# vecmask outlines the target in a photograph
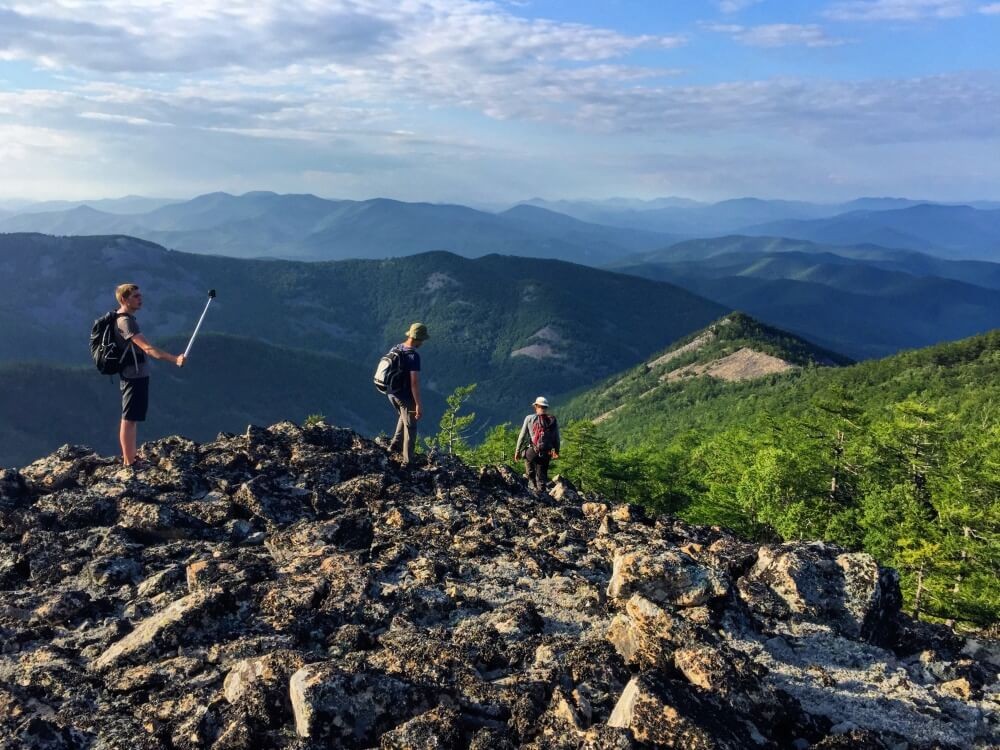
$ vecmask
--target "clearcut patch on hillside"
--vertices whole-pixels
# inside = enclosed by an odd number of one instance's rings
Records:
[[[423,293],[432,293],[441,289],[458,287],[462,286],[460,282],[453,277],[446,273],[440,272],[435,272],[430,274],[422,290]]]
[[[677,358],[687,353],[697,351],[715,339],[717,335],[715,331],[710,328],[689,343],[672,350],[653,360],[646,363],[647,370],[651,370],[664,365]]]
[[[713,362],[692,364],[667,373],[661,377],[661,381],[670,382],[684,378],[704,375],[729,382],[748,380],[789,371],[797,367],[783,359],[744,347],[729,355]]]
[[[566,339],[551,325],[547,325],[530,336],[528,340],[535,342],[513,351],[510,357],[525,356],[538,360],[549,359],[565,359],[566,355],[555,350],[554,346],[563,343]]]
[[[522,356],[526,356],[536,360],[551,359],[562,359],[565,355],[555,351],[553,347],[547,343],[534,343],[516,350],[511,353],[511,357]]]

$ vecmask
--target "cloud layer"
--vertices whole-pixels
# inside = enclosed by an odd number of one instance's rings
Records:
[[[631,33],[594,25],[516,16],[517,5],[469,0],[202,0],[197,4],[131,0],[35,0],[30,4],[0,0],[0,61],[18,61],[48,72],[47,86],[24,84],[0,92],[0,170],[30,181],[60,174],[66,184],[93,182],[96,174],[127,173],[137,180],[159,179],[160,189],[129,183],[127,189],[162,193],[175,184],[198,188],[270,187],[313,181],[319,191],[384,192],[402,176],[430,185],[490,179],[499,193],[533,190],[530,182],[562,170],[566,184],[598,184],[614,153],[620,179],[653,152],[684,175],[687,162],[676,155],[730,153],[732,169],[761,169],[745,150],[752,148],[792,157],[908,144],[995,142],[1000,128],[1000,76],[988,73],[844,80],[797,74],[693,83],[688,74],[700,65],[690,47],[719,31],[746,48],[819,54],[852,41],[817,23],[733,24],[707,21],[665,33]],[[996,13],[1000,3],[972,6],[959,0],[866,0],[832,3],[824,15],[830,22],[947,18],[966,12]],[[739,11],[765,7],[750,0],[732,0],[711,5],[728,20]]]

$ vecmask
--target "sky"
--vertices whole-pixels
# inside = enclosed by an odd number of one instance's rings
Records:
[[[552,199],[681,196],[709,200],[748,196],[833,202],[873,194],[951,201],[1000,198],[1000,1],[987,0],[238,0],[0,0],[0,199],[90,199],[133,194],[184,199],[204,192],[266,190],[356,199],[383,196],[402,200],[497,205],[537,196]]]

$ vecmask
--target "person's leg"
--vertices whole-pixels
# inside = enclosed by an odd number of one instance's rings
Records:
[[[120,425],[120,432],[119,436],[124,465],[130,465],[135,462],[137,450],[136,448],[137,430],[138,422],[122,419]]]
[[[405,465],[413,462],[417,436],[417,424],[414,418],[415,406],[411,404],[404,404],[400,414],[402,425],[402,454]]]
[[[122,418],[119,435],[120,444],[125,465],[134,465],[137,457],[137,430],[139,422],[145,421],[148,409],[149,391],[149,378],[121,379],[122,406]]]
[[[390,396],[389,400],[397,414],[397,421],[394,433],[388,447],[389,452],[401,452],[402,446],[404,426],[404,421],[403,414],[405,409],[399,400]]]
[[[534,490],[539,490],[538,478],[539,464],[539,456],[530,448],[526,453],[526,462],[529,487]]]
[[[404,402],[396,398],[390,399],[397,412],[398,416],[395,432],[389,446],[389,452],[400,452],[404,463],[408,463],[413,460],[416,441],[416,422],[414,418],[415,405],[409,402]]]
[[[543,491],[546,489],[548,481],[548,472],[550,457],[548,456],[540,456],[537,460],[536,479],[539,489]]]

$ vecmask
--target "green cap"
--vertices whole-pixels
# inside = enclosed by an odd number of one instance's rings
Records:
[[[413,322],[405,335],[409,338],[420,341],[428,340],[429,336],[426,325],[419,322]]]

